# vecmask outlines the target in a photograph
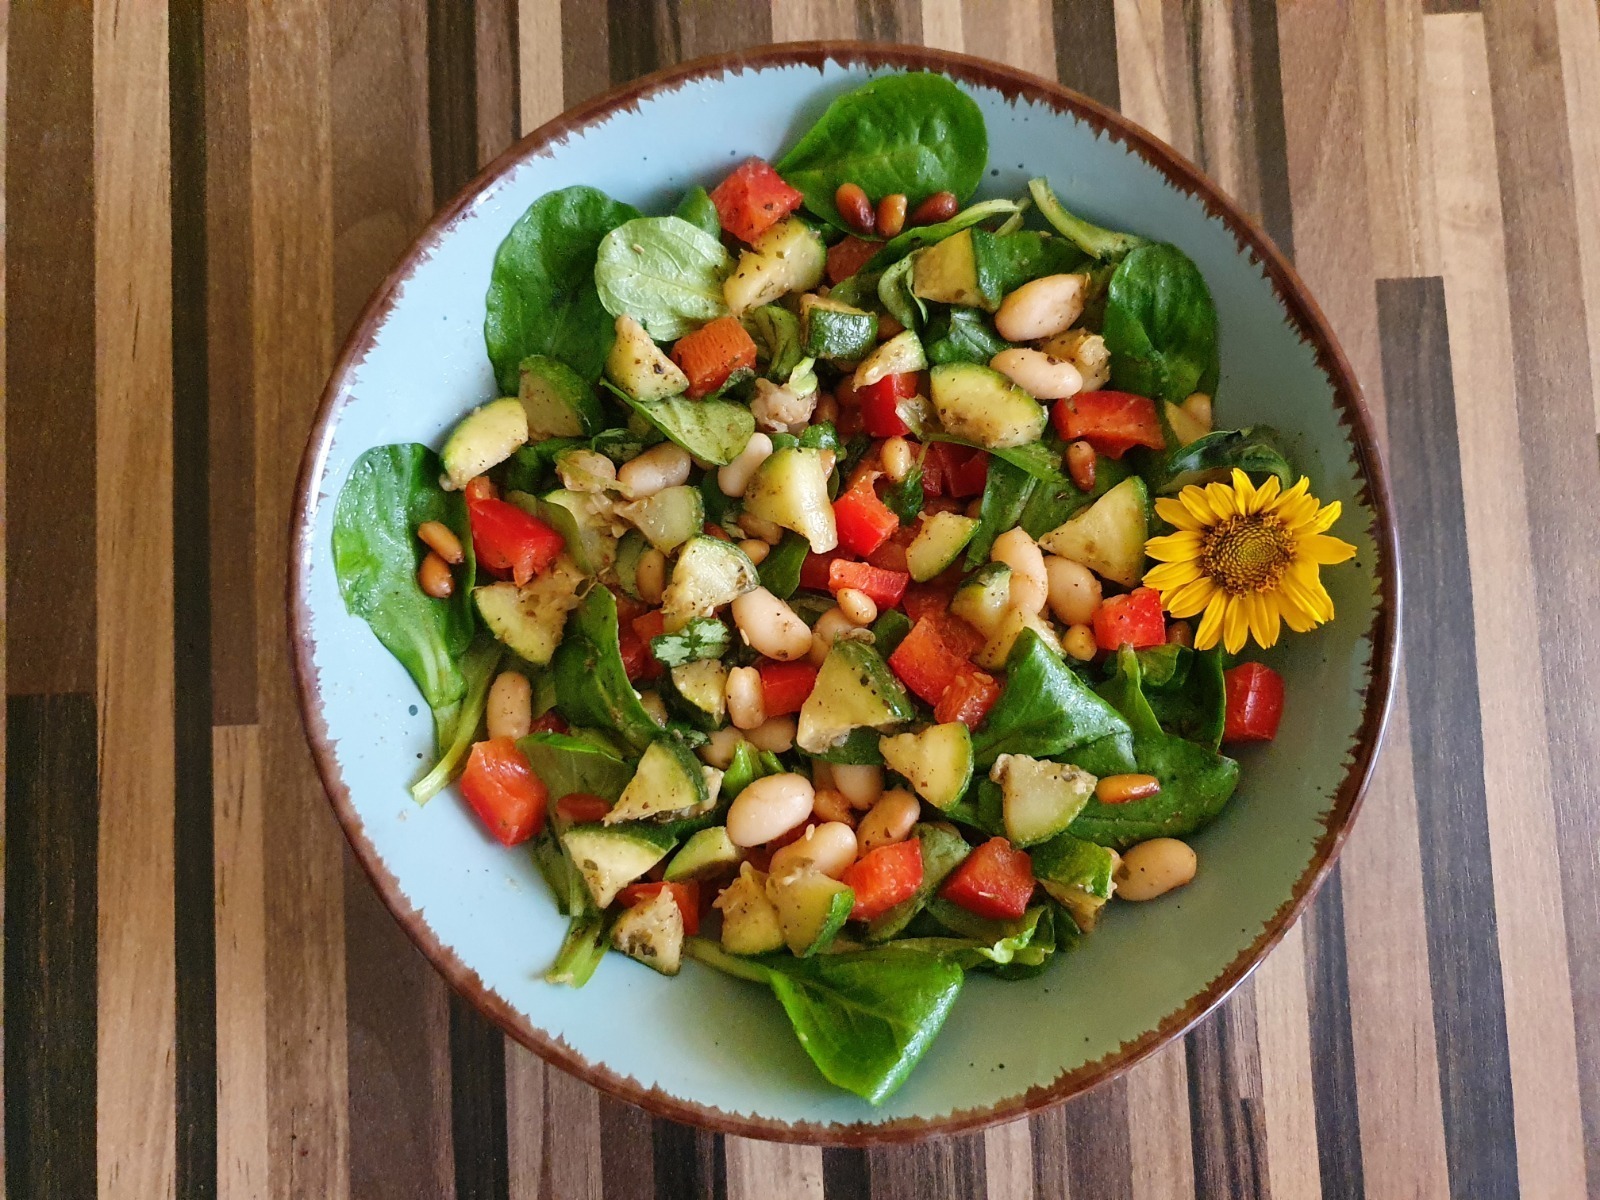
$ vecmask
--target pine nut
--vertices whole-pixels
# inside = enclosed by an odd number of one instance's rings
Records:
[[[813,870],[832,878],[838,879],[857,857],[857,840],[855,832],[848,823],[832,821],[813,827],[797,840],[782,847],[772,855],[768,878],[776,880],[807,870]]]
[[[879,343],[886,341],[904,331],[905,327],[894,317],[886,313],[879,316],[877,339]]]
[[[875,215],[870,201],[865,192],[858,184],[847,182],[837,188],[835,196],[836,207],[846,223],[860,233],[871,234],[875,231]]]
[[[840,822],[848,825],[853,829],[858,818],[858,814],[839,791],[827,788],[820,788],[815,793],[813,808],[813,815],[825,822]],[[814,778],[813,787],[817,786]]]
[[[762,688],[759,672],[754,667],[739,667],[729,670],[725,685],[725,697],[729,717],[733,725],[741,730],[750,731],[763,724],[766,718]]]
[[[1190,846],[1174,838],[1158,838],[1135,845],[1123,853],[1121,864],[1116,873],[1116,895],[1125,900],[1142,901],[1153,899],[1192,882],[1197,870],[1197,856]]]
[[[635,588],[641,601],[653,607],[661,605],[666,583],[666,557],[662,551],[654,547],[649,547],[642,552],[635,566]]]
[[[1070,626],[1088,626],[1102,599],[1102,585],[1090,570],[1076,561],[1052,555],[1044,559],[1048,582],[1050,607],[1054,616],[1064,624]]]
[[[744,449],[727,465],[719,468],[717,475],[719,491],[730,497],[742,497],[755,471],[773,451],[773,443],[767,433],[757,432],[752,434]]]
[[[506,738],[519,739],[528,735],[532,724],[531,703],[531,685],[527,677],[517,671],[504,671],[495,678],[488,695],[485,713],[488,735],[491,739]]]
[[[1048,596],[1049,585],[1043,554],[1032,538],[1022,528],[1013,528],[995,539],[990,556],[991,561],[1005,563],[1011,570],[1009,598],[1010,606],[1022,609],[1025,613],[1034,614],[1042,610]]]
[[[1069,444],[1065,455],[1069,476],[1076,487],[1085,493],[1093,490],[1096,481],[1097,457],[1094,448],[1086,441],[1079,440]]]
[[[663,727],[667,724],[669,717],[664,702],[658,693],[653,690],[648,690],[638,694],[641,705],[656,724]]]
[[[416,530],[418,538],[449,565],[458,565],[464,561],[464,551],[460,541],[452,530],[440,521],[428,521],[421,524]]]
[[[433,598],[446,599],[453,595],[455,588],[454,581],[447,563],[437,552],[431,551],[423,558],[418,571],[418,582],[424,593]]]
[[[832,764],[820,759],[815,759],[810,761],[811,779],[814,789],[819,791],[828,789],[832,787]]]
[[[849,622],[858,627],[867,626],[877,619],[878,613],[877,605],[865,592],[854,588],[843,588],[836,595],[837,607]]]
[[[883,442],[881,450],[882,465],[887,476],[895,483],[902,482],[910,472],[913,464],[913,453],[909,442],[902,436],[892,436]]]
[[[1033,280],[1015,289],[1005,297],[995,315],[995,327],[1001,337],[1013,342],[1026,342],[1046,338],[1068,329],[1083,313],[1087,277],[1075,274],[1058,274]]]
[[[765,844],[795,828],[808,818],[812,809],[814,794],[811,783],[799,774],[788,773],[760,778],[747,786],[732,801],[726,818],[726,832],[734,845],[745,847]]]
[[[806,656],[811,649],[812,634],[810,629],[788,604],[763,587],[759,587],[736,598],[730,605],[734,621],[745,642],[760,654],[778,661],[792,661]]]
[[[857,828],[858,844],[862,855],[878,847],[905,841],[921,813],[920,801],[910,792],[903,789],[895,789],[885,793],[861,820]]]
[[[770,545],[775,545],[782,540],[784,530],[774,522],[744,511],[737,516],[736,523],[749,536],[766,542]]]
[[[747,732],[747,740],[759,750],[768,751],[777,754],[785,753],[793,748],[797,727],[797,719],[791,715],[770,717],[761,724]]]
[[[860,765],[832,764],[832,785],[850,804],[854,809],[864,811],[873,807],[883,794],[883,769],[875,765]]]
[[[1098,780],[1095,791],[1096,797],[1102,804],[1120,804],[1143,799],[1159,794],[1162,789],[1159,780],[1153,775],[1130,773],[1107,776]]]
[[[839,634],[854,627],[837,606],[826,611],[818,620],[812,631],[812,640],[808,655],[809,661],[816,665],[821,665]]]
[[[707,741],[699,750],[699,758],[708,765],[721,770],[726,770],[731,764],[738,747],[745,739],[742,731],[734,726],[730,725],[711,733]]]
[[[1168,628],[1167,639],[1168,643],[1185,647],[1193,647],[1193,629],[1188,621],[1179,620],[1171,622]]]
[[[879,201],[876,211],[876,230],[881,237],[891,238],[899,234],[905,226],[908,202],[905,194],[895,193],[884,197]]]
[[[689,454],[674,443],[664,442],[645,451],[622,466],[617,473],[618,484],[630,498],[637,499],[652,496],[668,487],[682,485],[687,481],[692,463]]]
[[[965,514],[970,517],[976,519],[981,517],[982,509],[982,498],[981,495],[972,499],[966,507]]]
[[[468,481],[463,490],[464,496],[469,500],[495,499],[499,497],[499,490],[492,480],[485,476],[480,475]]]
[[[1213,423],[1213,401],[1210,395],[1200,392],[1194,392],[1182,402],[1181,407],[1200,424],[1210,431]]]
[[[907,218],[907,224],[912,227],[940,223],[953,217],[959,209],[959,201],[953,192],[941,191],[931,195],[920,202]]]
[[[772,548],[767,542],[756,539],[744,539],[737,544],[754,565],[758,566],[766,559]]]
[[[1075,624],[1066,630],[1062,638],[1062,645],[1067,654],[1077,661],[1087,662],[1093,659],[1098,651],[1098,646],[1094,633],[1088,624]]]
[[[997,354],[990,360],[989,367],[1008,377],[1019,387],[1038,400],[1062,399],[1078,394],[1083,388],[1082,376],[1075,365],[1069,361],[1053,357],[1039,350],[1024,348],[1010,348]]]

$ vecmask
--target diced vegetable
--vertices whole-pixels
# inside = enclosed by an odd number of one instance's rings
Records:
[[[710,732],[722,727],[726,720],[726,705],[725,696],[727,669],[719,658],[710,658],[685,663],[671,668],[661,691],[669,712],[696,728]],[[652,640],[652,648],[657,642],[675,635],[664,635],[661,639]]]
[[[1101,453],[1117,460],[1133,446],[1145,446],[1155,450],[1165,450],[1166,444],[1154,403],[1146,397],[1102,389],[1057,401],[1052,412],[1052,422],[1058,434],[1066,441],[1085,440]]]
[[[578,606],[578,589],[584,578],[568,557],[561,557],[551,568],[523,588],[507,581],[474,588],[473,601],[487,628],[497,639],[530,664],[541,666],[549,662],[561,640],[567,613]]]
[[[841,743],[853,729],[868,728],[883,731],[911,720],[915,716],[908,695],[877,653],[862,642],[841,638],[834,643],[824,661],[815,684],[800,713],[796,742],[802,751],[818,755]]]
[[[855,394],[865,432],[875,437],[888,437],[904,435],[910,432],[910,427],[902,418],[898,411],[899,400],[916,395],[917,389],[917,376],[914,372],[887,374],[869,385],[857,389]]]
[[[1209,424],[1201,420],[1181,406],[1170,401],[1164,401],[1163,411],[1167,424],[1171,430],[1178,447],[1185,447],[1197,441],[1211,432]]]
[[[847,588],[864,592],[880,610],[895,606],[900,602],[910,578],[906,573],[884,569],[868,564],[836,559],[830,566],[828,588],[835,595]]]
[[[705,513],[699,488],[685,484],[662,489],[647,497],[617,507],[615,515],[630,522],[658,549],[668,555],[701,530],[705,522]]]
[[[1001,694],[1001,686],[994,677],[982,671],[973,670],[958,675],[941,696],[934,710],[935,720],[942,723],[959,722],[971,730],[980,726]]]
[[[494,838],[506,846],[518,845],[543,829],[549,792],[533,771],[526,757],[510,737],[475,743],[459,782],[463,796]]]
[[[934,367],[930,374],[931,397],[940,422],[947,433],[991,449],[1013,448],[1037,441],[1045,430],[1046,412],[1034,398],[997,371],[973,363],[949,363]]]
[[[687,394],[692,400],[700,398],[720,390],[736,372],[753,372],[757,361],[757,350],[754,340],[735,317],[720,317],[681,337],[674,346],[671,357],[688,379]]]
[[[1092,622],[1097,644],[1102,650],[1113,651],[1126,644],[1136,649],[1165,644],[1166,628],[1158,592],[1142,586],[1129,594],[1106,598],[1095,611]]]
[[[768,718],[799,713],[814,687],[820,669],[805,661],[783,662],[764,660],[759,665],[764,711]]]
[[[612,928],[612,945],[624,954],[665,975],[676,975],[679,970],[684,939],[689,923],[675,894],[666,889],[680,885],[635,885],[656,889],[640,896],[630,904],[624,901],[626,909]]]
[[[850,553],[865,556],[871,554],[884,544],[899,527],[899,519],[878,497],[873,487],[871,473],[866,473],[857,483],[834,501],[831,509],[836,531],[837,544]],[[812,550],[819,550],[814,542]]]
[[[609,906],[621,888],[644,875],[672,849],[673,841],[671,834],[652,824],[635,822],[621,825],[586,825],[574,826],[561,835],[560,842],[587,886],[596,907],[602,909]]]
[[[998,305],[986,297],[979,287],[971,230],[962,230],[917,254],[913,270],[912,291],[919,297],[947,304],[981,308],[991,311]]]
[[[876,343],[878,320],[876,315],[836,300],[808,294],[801,299],[802,340],[805,353],[814,357],[836,361],[855,362],[867,355]]]
[[[609,380],[635,400],[646,401],[663,399],[681,394],[687,389],[689,382],[683,371],[658,347],[638,321],[626,314],[615,319],[616,339],[606,360],[605,375]]]
[[[809,291],[821,282],[825,264],[825,253],[820,237],[803,221],[791,215],[773,225],[754,240],[752,249],[741,254],[736,271],[724,282],[724,296],[730,312],[735,316],[776,300],[791,292]]]
[[[476,560],[479,567],[493,573],[509,574],[518,585],[525,584],[548,568],[562,552],[566,545],[560,534],[548,524],[513,504],[493,498],[468,499],[468,509]]]
[[[970,540],[978,525],[978,519],[953,512],[939,512],[926,519],[907,550],[907,560],[911,577],[920,583],[940,574],[955,562]]]
[[[715,905],[722,913],[721,947],[730,953],[740,955],[764,954],[782,947],[785,941],[777,909],[767,895],[767,876],[747,863],[741,865],[739,875],[718,896]]]
[[[982,567],[959,586],[950,603],[951,613],[967,622],[987,639],[999,628],[1003,616],[1010,607],[1011,570],[1005,563],[991,562]]]
[[[554,358],[537,355],[523,359],[519,369],[519,397],[527,419],[528,441],[535,442],[553,438],[583,438],[599,432],[603,426],[603,414],[593,386],[565,364]]]
[[[1269,741],[1275,738],[1281,718],[1285,692],[1283,679],[1275,670],[1258,663],[1244,663],[1225,672],[1226,704],[1226,718],[1223,740],[1229,742]]]
[[[853,236],[847,236],[828,249],[826,260],[827,276],[831,283],[837,284],[858,273],[880,248],[881,243],[866,240]]]
[[[506,500],[546,523],[562,537],[573,560],[586,574],[596,575],[605,570],[615,559],[618,544],[611,532],[612,522],[611,502],[608,496],[560,489],[537,498],[516,491],[506,492]]]
[[[747,243],[754,242],[777,222],[796,210],[802,202],[802,194],[788,185],[771,165],[753,156],[742,163],[709,194],[723,229]]]
[[[997,669],[1005,665],[1013,646],[1024,630],[1032,630],[1053,653],[1060,654],[1064,652],[1053,627],[1039,614],[1008,606],[1001,614],[992,631],[982,648],[973,654],[973,661],[982,667]]]
[[[692,936],[698,933],[700,910],[700,890],[698,882],[691,879],[654,882],[645,882],[630,884],[619,892],[617,901],[623,908],[631,908],[650,901],[665,893],[681,913],[684,934]]]
[[[708,804],[710,797],[707,779],[698,760],[675,736],[665,735],[652,742],[642,755],[634,776],[603,820],[607,826],[664,814],[681,814]]]
[[[571,793],[560,798],[555,804],[555,816],[558,829],[570,828],[574,825],[598,823],[609,812],[613,802],[601,796],[587,793]]]
[[[927,618],[919,619],[890,657],[889,666],[908,688],[930,705],[936,704],[953,681],[971,668],[967,660],[951,650],[940,633],[936,622]]]
[[[821,450],[789,446],[775,451],[760,464],[746,490],[745,511],[806,537],[813,552],[820,554],[834,549],[839,543],[835,511],[828,498],[828,474]]]
[[[1054,899],[1064,907],[1082,932],[1087,933],[1093,930],[1101,910],[1114,891],[1116,871],[1121,857],[1112,849],[1063,833],[1030,850],[1034,873],[1041,887]]]
[[[887,766],[905,778],[920,797],[941,810],[956,803],[966,791],[972,775],[973,757],[971,738],[967,727],[959,723],[945,723],[931,726],[919,732],[883,737],[880,741],[880,751]]]
[[[914,896],[923,878],[922,844],[916,838],[878,847],[863,856],[845,870],[840,880],[853,890],[855,899],[850,918],[860,921],[871,921],[895,906]]]
[[[744,552],[730,542],[702,535],[690,538],[681,550],[664,593],[662,610],[667,631],[676,633],[697,617],[712,617],[716,611],[741,595],[760,586],[756,569]]]
[[[472,479],[505,460],[529,440],[529,422],[522,403],[513,397],[493,401],[472,411],[458,423],[446,441],[441,452],[441,458],[451,489],[461,489]]]
[[[1145,545],[1148,535],[1148,496],[1143,479],[1131,476],[1113,487],[1087,508],[1080,510],[1065,522],[1039,539],[1039,545],[1045,552],[1076,561],[1114,582],[1130,588],[1137,586],[1144,570]]]
[[[953,873],[939,892],[943,898],[982,917],[1000,920],[1014,920],[1022,917],[1027,910],[1035,885],[1031,861],[1026,853],[1013,847],[1006,838],[995,837],[976,848]]]
[[[924,350],[916,334],[908,328],[879,345],[856,369],[852,381],[858,392],[889,376],[911,374],[926,369],[928,365]]]
[[[725,826],[717,825],[699,830],[692,834],[667,865],[664,878],[671,882],[703,879],[717,875],[741,862],[742,853],[728,837]]]
[[[990,779],[1001,786],[1005,827],[1008,836],[1016,846],[1025,847],[1045,841],[1066,830],[1094,793],[1096,781],[1094,776],[1075,766],[1043,760],[1020,754],[1001,754],[990,768]]]
[[[854,892],[849,885],[816,871],[803,871],[781,878],[769,879],[769,895],[776,909],[785,941],[794,955],[807,958],[826,949],[852,914],[855,902]]]

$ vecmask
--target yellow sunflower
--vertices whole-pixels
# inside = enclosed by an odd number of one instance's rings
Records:
[[[1230,654],[1240,651],[1251,636],[1264,648],[1276,644],[1281,622],[1300,633],[1334,618],[1333,602],[1319,579],[1319,567],[1341,563],[1356,554],[1353,546],[1326,533],[1342,513],[1339,501],[1324,506],[1308,492],[1309,480],[1303,477],[1286,492],[1274,476],[1257,489],[1242,470],[1234,469],[1231,484],[1217,482],[1184,488],[1176,498],[1158,498],[1155,511],[1177,531],[1148,541],[1147,553],[1162,564],[1146,573],[1142,582],[1160,593],[1163,607],[1179,620],[1203,613],[1193,641],[1197,649],[1209,649],[1221,640]]]

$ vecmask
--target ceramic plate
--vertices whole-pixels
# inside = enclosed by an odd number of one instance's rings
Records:
[[[523,1044],[592,1083],[663,1114],[745,1135],[803,1141],[867,1142],[971,1128],[1061,1100],[1107,1079],[1176,1036],[1220,1001],[1285,933],[1335,859],[1371,770],[1389,698],[1396,648],[1398,576],[1383,472],[1358,386],[1313,300],[1268,240],[1171,148],[1088,100],[1031,76],[979,60],[923,49],[843,44],[783,46],[686,65],[615,91],[540,128],[494,164],[434,221],[370,302],[333,372],[302,467],[292,552],[291,617],[306,725],[326,788],[353,847],[388,905],[448,980]],[[1313,635],[1290,637],[1265,658],[1287,678],[1289,701],[1276,743],[1242,751],[1242,786],[1221,819],[1192,840],[1203,866],[1194,885],[1155,905],[1112,905],[1096,934],[1027,984],[972,976],[937,1042],[903,1088],[878,1109],[823,1082],[767,992],[692,964],[672,980],[611,954],[582,991],[541,981],[565,929],[528,855],[492,844],[452,790],[419,809],[406,791],[431,753],[431,719],[404,670],[342,605],[329,550],[335,497],[357,455],[380,442],[439,442],[464,410],[496,394],[483,342],[485,294],[495,249],[517,217],[544,192],[589,183],[648,212],[669,211],[686,185],[713,183],[746,155],[776,156],[838,95],[877,74],[910,68],[942,71],[966,88],[984,111],[992,148],[982,195],[1021,196],[1031,175],[1047,176],[1067,207],[1097,222],[1173,241],[1200,265],[1217,302],[1222,340],[1221,423],[1275,425],[1323,501],[1342,500],[1345,514],[1336,532],[1360,548],[1354,565],[1324,572],[1339,618]]]

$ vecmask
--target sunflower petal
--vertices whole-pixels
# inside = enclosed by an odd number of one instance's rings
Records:
[[[1248,637],[1248,619],[1245,604],[1237,599],[1228,607],[1223,620],[1223,640],[1225,648],[1229,653],[1237,653],[1243,649]]]
[[[1164,594],[1176,590],[1201,578],[1201,571],[1199,565],[1190,559],[1176,562],[1168,562],[1154,568],[1145,574],[1142,581],[1145,586],[1156,589]]]
[[[1199,578],[1176,589],[1167,599],[1166,608],[1176,618],[1183,619],[1191,617],[1207,608],[1219,590],[1210,578]]]
[[[1342,501],[1333,501],[1319,510],[1309,525],[1309,532],[1317,534],[1323,533],[1335,523],[1342,513]]]
[[[1207,523],[1196,517],[1186,505],[1178,499],[1163,497],[1155,500],[1155,511],[1160,518],[1182,532],[1200,533]]]
[[[1250,633],[1262,648],[1269,648],[1275,644],[1278,638],[1280,621],[1278,603],[1276,594],[1258,592],[1249,597],[1251,602],[1247,612]]]
[[[1217,524],[1221,520],[1212,507],[1206,490],[1196,485],[1188,485],[1181,491],[1178,498],[1182,505],[1202,528]]]
[[[1195,649],[1208,650],[1217,644],[1230,598],[1226,592],[1218,590],[1207,605],[1195,635]]]
[[[1203,535],[1194,531],[1179,531],[1178,533],[1151,538],[1146,544],[1146,553],[1151,557],[1164,562],[1188,561],[1198,559],[1203,541]]]
[[[1236,496],[1236,502],[1239,513],[1247,515],[1255,511],[1256,497],[1256,491],[1247,474],[1236,466],[1231,472],[1231,484]]]
[[[1252,506],[1249,511],[1251,515],[1266,513],[1271,511],[1278,500],[1281,487],[1281,480],[1275,475],[1269,477],[1260,488],[1255,490]]]
[[[1345,562],[1356,554],[1356,549],[1353,545],[1325,534],[1314,534],[1308,537],[1303,535],[1297,542],[1297,557],[1301,556],[1320,565],[1329,566]]]
[[[1279,592],[1279,608],[1284,622],[1293,631],[1297,633],[1310,632],[1319,623],[1299,606],[1290,602],[1285,593]]]
[[[1332,619],[1334,615],[1334,607],[1331,598],[1321,583],[1315,564],[1302,562],[1293,564],[1280,582],[1280,589],[1319,624]]]
[[[1230,486],[1218,482],[1206,485],[1205,490],[1206,499],[1211,509],[1216,513],[1219,520],[1225,520],[1238,514],[1240,510],[1237,501],[1237,496]]]

